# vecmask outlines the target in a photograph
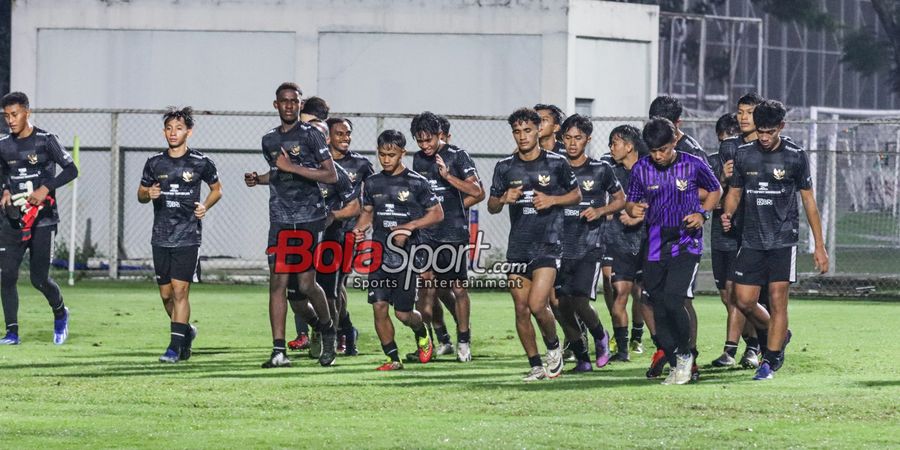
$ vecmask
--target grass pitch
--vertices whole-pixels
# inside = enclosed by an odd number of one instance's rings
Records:
[[[528,367],[515,333],[511,300],[506,293],[473,294],[473,363],[462,365],[445,356],[428,365],[408,364],[403,372],[384,373],[373,370],[383,359],[372,325],[371,312],[361,292],[351,290],[351,309],[355,325],[361,330],[359,357],[339,357],[336,367],[323,368],[303,355],[293,353],[294,368],[265,370],[258,368],[271,351],[265,286],[195,285],[192,293],[193,321],[200,329],[192,360],[172,366],[155,362],[168,343],[168,325],[154,285],[147,283],[83,282],[74,288],[62,287],[71,312],[71,338],[62,348],[51,344],[52,316],[42,297],[28,284],[20,285],[21,346],[0,348],[0,447],[7,448],[259,448],[444,448],[754,447],[900,447],[900,365],[896,362],[900,335],[900,304],[857,300],[839,301],[794,300],[791,307],[792,340],[784,367],[771,382],[752,382],[750,371],[704,369],[698,385],[666,386],[643,378],[650,352],[584,375],[565,374],[557,380],[528,384],[519,381]],[[700,319],[700,362],[706,364],[719,355],[724,337],[724,309],[717,298],[703,297],[695,301]],[[401,353],[413,351],[412,333],[395,322]],[[604,326],[610,324],[603,308]]]

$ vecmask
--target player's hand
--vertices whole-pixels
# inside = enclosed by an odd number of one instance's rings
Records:
[[[409,229],[407,229],[402,226],[391,227],[391,232],[398,232],[393,235],[393,242],[399,247],[404,247],[412,233]]]
[[[730,179],[732,177],[734,168],[734,160],[727,160],[723,166],[723,172],[724,176],[726,179]]]
[[[822,246],[816,246],[813,256],[815,266],[817,270],[819,270],[820,274],[823,274],[827,272],[829,268],[829,257],[825,248],[823,244]]]
[[[0,207],[4,208],[12,204],[11,194],[9,190],[4,190],[2,196],[2,198],[0,198]]]
[[[245,173],[244,175],[244,179],[245,183],[248,187],[252,187],[256,186],[259,182],[259,176],[257,172],[253,172],[251,173]]]
[[[628,226],[633,226],[639,224],[641,221],[641,219],[635,219],[628,215],[626,211],[622,210],[619,214],[619,219],[623,225]]]
[[[353,231],[355,241],[359,242],[365,240],[366,234],[366,233],[371,226],[372,225],[366,225],[366,227],[362,228],[354,228]]]
[[[445,163],[441,157],[441,156],[437,155],[436,156],[435,160],[438,167],[439,173],[442,178],[447,179],[449,175],[449,171]]]
[[[721,221],[723,228],[724,231],[727,232],[731,230],[732,226],[732,218],[731,214],[724,213],[719,217],[721,217]]]
[[[32,205],[37,206],[41,205],[44,201],[49,193],[49,189],[45,186],[41,186],[36,190],[31,193],[27,198],[28,202]]]
[[[207,211],[207,208],[203,204],[199,202],[195,202],[195,207],[194,214],[197,219],[203,219]]]
[[[533,204],[537,210],[544,210],[549,208],[555,205],[555,197],[551,196],[539,191],[535,190],[533,197]]]
[[[705,221],[703,215],[699,213],[693,213],[688,215],[683,218],[683,222],[687,230],[694,230],[698,229],[702,227]]]
[[[148,190],[149,196],[151,200],[155,200],[161,196],[161,188],[159,183],[154,183]]]
[[[598,214],[597,213],[597,208],[587,207],[580,215],[580,217],[585,218],[589,222],[595,221],[603,216]]]
[[[289,172],[293,165],[290,159],[286,150],[282,148],[280,153],[276,160],[276,166],[280,171],[285,172]]]
[[[523,188],[524,187],[520,186],[515,188],[511,188],[506,191],[501,199],[502,203],[509,204],[515,203],[517,201],[522,197],[523,193]]]
[[[643,220],[646,212],[646,209],[650,206],[646,203],[642,202],[640,203],[636,203],[632,211],[632,218],[639,219]]]

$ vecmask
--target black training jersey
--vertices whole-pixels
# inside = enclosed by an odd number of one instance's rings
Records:
[[[603,243],[602,229],[605,216],[590,222],[579,216],[587,208],[599,208],[607,205],[612,194],[622,191],[621,186],[614,175],[612,166],[605,162],[598,161],[588,158],[585,163],[577,167],[572,167],[582,196],[582,201],[576,205],[564,206],[564,219],[562,241],[562,257],[568,259],[580,259],[592,249],[600,248]]]
[[[371,175],[375,173],[372,162],[364,156],[354,151],[348,151],[342,158],[333,160],[341,165],[346,170],[354,189],[360,197],[360,202],[362,197],[363,184]],[[350,231],[354,228],[357,221],[355,217],[344,222],[343,232]]]
[[[566,158],[554,153],[541,151],[536,159],[531,161],[523,161],[517,152],[499,161],[495,166],[490,193],[492,197],[501,197],[510,188],[522,187],[523,195],[514,203],[509,205],[510,229],[507,251],[507,259],[511,261],[528,261],[538,256],[535,251],[540,250],[541,244],[560,244],[560,234],[563,223],[563,210],[561,206],[556,206],[540,211],[533,206],[533,197],[536,190],[549,195],[564,195],[577,187],[576,177]]]
[[[756,140],[740,147],[735,158],[734,173],[730,181],[730,187],[742,188],[743,218],[741,245],[750,249],[765,250],[789,247],[797,244],[799,237],[799,215],[798,194],[800,190],[807,190],[812,188],[807,152],[791,141],[782,139],[778,148],[772,151],[764,151]]]
[[[344,208],[355,199],[359,199],[360,193],[353,185],[348,173],[340,164],[335,163],[335,168],[337,175],[337,183],[319,183],[320,188],[325,207],[328,212],[333,212]]]
[[[693,155],[703,160],[709,167],[709,159],[702,147],[696,140],[687,134],[683,134],[676,144],[675,150]]]
[[[423,217],[428,209],[440,203],[426,178],[408,169],[396,175],[391,175],[381,172],[373,175],[367,179],[363,195],[363,206],[373,206],[372,239],[384,245],[383,262],[389,267],[396,268],[403,263],[402,257],[396,253],[389,250],[387,246],[387,240],[392,228]],[[422,242],[417,230],[407,241],[407,245]]]
[[[49,184],[56,176],[56,165],[65,168],[75,163],[72,158],[62,145],[57,136],[34,126],[32,133],[28,137],[20,139],[13,135],[7,135],[0,139],[0,167],[3,173],[3,183],[12,195],[27,192],[27,185],[30,181],[33,190]],[[59,220],[56,201],[51,207],[45,206],[34,226],[39,227],[57,224]],[[56,199],[55,189],[51,189],[48,195]]]
[[[723,172],[723,166],[727,161],[720,152],[709,155],[710,166],[717,178],[722,181],[723,191],[722,198],[712,212],[712,217],[710,227],[710,242],[712,250],[731,251],[735,251],[739,248],[740,242],[740,232],[737,226],[733,226],[728,232],[724,231],[721,221],[721,216],[723,212],[724,199],[727,194],[728,187],[725,182]],[[732,219],[732,223],[736,224],[738,215],[736,213]]]
[[[202,221],[196,218],[194,214],[197,202],[201,202],[201,183],[214,184],[219,180],[216,168],[212,160],[196,150],[189,149],[183,156],[176,158],[169,156],[168,152],[161,152],[149,157],[144,167],[141,182],[142,187],[150,187],[159,182],[161,193],[160,197],[153,200],[154,216],[151,241],[151,245],[162,247],[173,247],[196,246],[201,244]]]
[[[282,150],[286,151],[292,163],[309,168],[320,168],[323,161],[331,158],[323,133],[313,126],[305,123],[299,123],[287,132],[282,132],[280,126],[271,130],[262,137],[263,154],[270,167],[269,177],[270,196],[269,203],[270,219],[271,223],[293,224],[313,222],[325,218],[325,208],[317,182],[298,175],[279,171],[276,166],[276,161]]]
[[[636,254],[640,251],[643,240],[646,238],[646,228],[643,221],[636,225],[626,226],[621,220],[621,212],[613,215],[613,220],[608,221],[605,225],[605,231],[604,235],[608,246],[612,248],[618,249],[629,253]],[[617,180],[626,193],[629,189],[632,172],[622,164],[614,164],[613,171]]]
[[[444,216],[443,221],[427,229],[422,229],[422,237],[426,242],[445,243],[464,243],[469,241],[468,218],[463,202],[465,195],[457,189],[440,175],[435,155],[428,156],[422,151],[418,151],[413,158],[413,170],[427,179],[442,205]],[[473,161],[466,151],[445,144],[437,153],[443,160],[450,174],[462,180],[478,175]]]
[[[567,157],[567,152],[565,146],[565,144],[559,141],[553,141],[555,142],[553,148],[549,150],[550,152],[558,154],[562,156]]]

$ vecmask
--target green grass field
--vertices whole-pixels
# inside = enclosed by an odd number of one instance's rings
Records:
[[[520,382],[527,365],[515,334],[511,301],[505,293],[475,293],[473,309],[473,362],[464,366],[446,357],[424,366],[408,364],[405,371],[384,373],[373,370],[383,359],[372,328],[371,313],[361,292],[351,293],[351,312],[361,333],[360,356],[339,358],[336,367],[322,368],[305,356],[295,356],[293,369],[260,370],[259,365],[271,351],[264,286],[197,285],[192,294],[193,320],[200,330],[192,360],[172,366],[155,362],[168,342],[168,323],[152,283],[85,282],[63,291],[71,311],[71,338],[62,348],[51,345],[51,315],[43,299],[27,284],[20,285],[22,344],[0,350],[0,448],[258,448],[398,448],[473,447],[479,448],[672,447],[900,447],[900,367],[896,360],[900,334],[900,304],[887,302],[795,300],[790,311],[794,336],[784,368],[772,382],[753,382],[749,371],[705,369],[698,385],[663,386],[643,378],[650,354],[634,355],[633,362],[534,384]],[[706,364],[719,354],[724,336],[724,310],[717,298],[698,298],[701,362]],[[413,351],[411,331],[397,327],[402,352]]]

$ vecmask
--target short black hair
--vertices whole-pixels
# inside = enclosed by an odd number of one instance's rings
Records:
[[[752,92],[744,95],[737,100],[737,105],[744,105],[755,106],[765,101],[763,97],[758,94],[754,92]]]
[[[509,116],[507,120],[509,125],[512,127],[517,123],[522,122],[530,122],[539,127],[541,121],[540,117],[535,109],[524,107],[516,110]]]
[[[320,120],[324,121],[328,119],[328,114],[330,109],[326,101],[320,97],[314,96],[305,100],[305,101],[300,111],[301,114],[307,114],[312,115]]]
[[[0,101],[0,108],[5,108],[9,106],[16,105],[21,105],[25,110],[30,108],[28,96],[22,92],[15,91],[5,94]]]
[[[276,99],[282,90],[292,90],[297,92],[298,96],[302,96],[302,91],[296,83],[292,82],[282,82],[275,91]]]
[[[680,119],[683,112],[683,107],[680,101],[676,98],[671,96],[664,95],[658,97],[652,101],[649,110],[649,118],[660,117],[665,118],[674,124],[676,122]]]
[[[716,123],[715,128],[717,136],[723,134],[730,136],[738,134],[740,131],[740,126],[735,113],[726,113],[719,117]]]
[[[787,111],[784,105],[780,102],[776,100],[767,100],[757,105],[753,112],[753,118],[757,129],[762,128],[773,128],[779,126],[784,120]]]
[[[352,122],[348,119],[343,117],[331,117],[326,120],[326,124],[328,125],[329,129],[333,126],[338,123],[346,123],[350,131],[354,130]]]
[[[624,141],[631,143],[638,154],[642,156],[647,154],[649,150],[646,143],[643,141],[641,130],[632,125],[624,124],[615,127],[609,134],[609,145],[612,145],[614,137],[618,137]]]
[[[164,114],[163,119],[164,127],[170,120],[182,119],[188,129],[192,129],[194,125],[193,114],[193,110],[190,106],[186,106],[180,109],[171,105]]]
[[[558,106],[551,104],[539,104],[541,103],[535,105],[533,109],[536,111],[541,110],[550,110],[551,114],[554,119],[555,124],[562,125],[563,120],[565,116],[562,110]]]
[[[676,134],[675,126],[669,119],[662,117],[652,117],[644,126],[642,132],[642,138],[650,150],[657,149],[666,145],[674,141]]]
[[[563,134],[573,127],[578,129],[588,136],[591,136],[593,129],[593,124],[589,118],[576,113],[566,118],[561,127],[560,134]]]
[[[442,130],[441,122],[437,115],[429,111],[425,111],[413,117],[410,127],[411,136],[415,139],[420,133],[425,133],[435,137],[440,134]]]
[[[450,122],[448,118],[443,115],[439,115],[437,116],[440,122],[442,132],[446,134],[449,134],[450,130]]]
[[[405,150],[406,140],[403,134],[399,130],[388,129],[379,134],[377,141],[377,147],[379,148],[387,146],[395,146]]]

